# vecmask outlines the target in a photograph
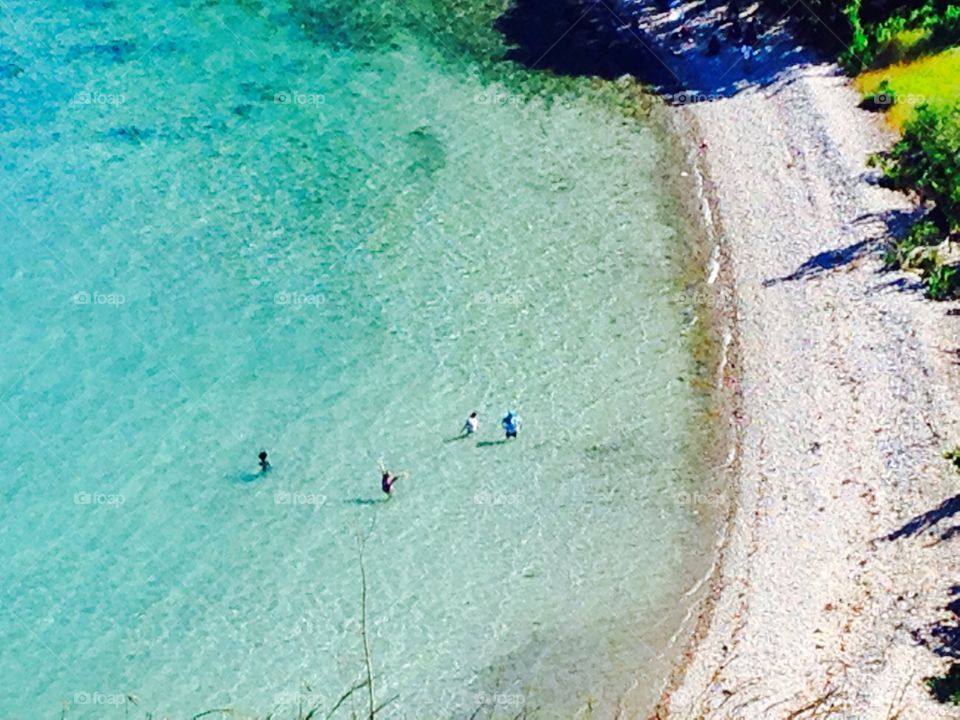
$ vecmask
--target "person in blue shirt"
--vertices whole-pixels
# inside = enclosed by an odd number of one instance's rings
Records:
[[[501,423],[507,439],[513,438],[517,438],[518,431],[520,426],[520,417],[512,410],[508,410],[506,415],[503,419]]]

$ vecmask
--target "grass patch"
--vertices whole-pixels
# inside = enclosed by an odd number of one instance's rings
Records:
[[[856,80],[856,85],[866,99],[883,92],[880,85],[886,81],[885,87],[894,98],[887,113],[888,120],[895,127],[902,130],[909,119],[913,116],[915,108],[921,104],[926,103],[935,108],[948,106],[960,100],[960,46],[934,55],[892,65],[888,67],[863,73]]]

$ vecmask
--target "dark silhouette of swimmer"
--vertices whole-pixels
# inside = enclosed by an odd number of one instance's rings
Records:
[[[393,487],[398,480],[410,473],[405,471],[395,474],[391,473],[381,461],[380,465],[381,479],[381,488],[383,492],[388,495],[392,495]]]
[[[381,485],[382,491],[389,496],[392,492],[393,486],[399,478],[388,471],[382,472]]]
[[[272,467],[267,459],[267,451],[261,451],[258,456],[259,460],[259,465],[262,473],[266,473]]]

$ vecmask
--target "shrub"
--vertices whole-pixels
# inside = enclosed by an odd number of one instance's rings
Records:
[[[960,663],[955,662],[951,666],[947,673],[943,676],[937,677],[926,678],[925,681],[930,692],[936,700],[942,703],[951,703],[960,705]]]
[[[922,263],[916,263],[917,248],[936,246],[943,240],[943,234],[939,226],[930,219],[923,219],[913,224],[905,236],[893,241],[889,251],[885,257],[885,264],[890,268],[923,267]]]
[[[889,153],[879,159],[879,163],[883,169],[885,176],[892,186],[899,189],[915,189],[925,198],[934,202],[938,215],[944,219],[946,231],[953,232],[960,228],[960,105],[934,108],[924,104],[917,107],[914,117],[908,121],[902,138]]]
[[[937,245],[942,239],[942,235],[941,230],[936,223],[930,220],[924,219],[913,224],[904,239],[911,247],[915,247],[927,245]]]
[[[945,8],[942,14],[932,15],[924,24],[925,29],[929,32],[929,45],[933,48],[942,48],[956,43],[960,37],[960,5],[950,5]]]
[[[928,297],[934,300],[946,300],[955,297],[960,289],[960,270],[955,266],[938,264],[925,276],[926,292]]]
[[[852,74],[856,74],[872,64],[873,57],[870,47],[870,39],[860,19],[860,10],[861,0],[851,0],[844,8],[843,13],[850,28],[850,40],[846,50],[840,54],[839,60],[842,66]]]
[[[950,461],[956,471],[960,472],[960,446],[957,446],[950,450],[944,453],[944,458]]]
[[[853,75],[869,68],[882,67],[928,54],[955,45],[960,37],[960,7],[955,0],[928,0],[921,2],[914,0],[850,0],[843,8],[842,13],[846,18],[849,29],[848,34],[838,33],[848,48],[840,56],[841,64]]]
[[[874,61],[875,66],[884,66],[915,59],[927,51],[930,34],[926,29],[901,29],[893,33],[889,40],[880,46]]]

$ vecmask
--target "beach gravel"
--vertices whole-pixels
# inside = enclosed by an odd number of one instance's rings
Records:
[[[732,56],[695,60],[700,101],[675,109],[690,134],[691,154],[705,177],[722,247],[723,271],[734,299],[728,313],[736,338],[738,493],[710,601],[704,607],[699,631],[654,715],[663,718],[834,718],[900,720],[960,717],[959,712],[931,700],[922,678],[943,671],[949,661],[936,653],[929,628],[950,616],[946,609],[958,579],[958,554],[949,530],[960,522],[949,500],[958,494],[958,477],[941,454],[960,442],[956,319],[952,305],[925,300],[914,276],[882,270],[883,242],[916,213],[908,198],[870,183],[869,153],[889,147],[893,139],[880,117],[857,109],[859,97],[835,66],[796,49],[786,35],[771,39],[753,73],[711,82]]]

